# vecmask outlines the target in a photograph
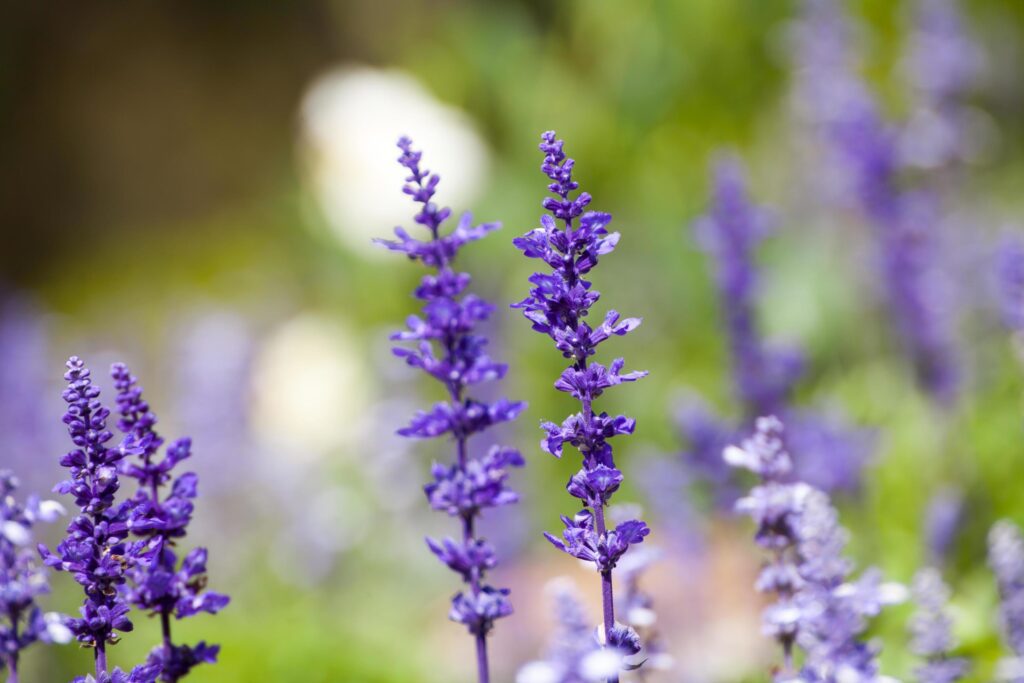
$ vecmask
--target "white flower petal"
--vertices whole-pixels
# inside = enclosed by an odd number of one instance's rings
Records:
[[[9,542],[15,545],[20,546],[26,545],[31,539],[31,535],[28,529],[19,523],[11,521],[5,521],[0,528],[0,535],[4,536]]]

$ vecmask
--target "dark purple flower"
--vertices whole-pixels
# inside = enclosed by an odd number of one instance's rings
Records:
[[[543,449],[559,458],[566,442],[580,451],[584,468],[569,481],[568,491],[583,502],[584,509],[573,518],[562,517],[566,528],[561,539],[545,534],[555,547],[577,558],[592,562],[602,577],[603,619],[607,650],[632,650],[632,642],[611,643],[616,628],[612,595],[612,570],[631,544],[639,543],[650,532],[645,523],[631,519],[612,529],[605,526],[605,506],[623,478],[615,465],[609,437],[634,432],[635,420],[624,416],[613,417],[593,411],[593,401],[608,388],[645,377],[646,371],[621,372],[625,363],[620,357],[607,366],[589,360],[599,345],[613,336],[624,336],[639,326],[640,318],[622,318],[618,312],[610,309],[596,329],[585,320],[601,296],[584,277],[598,264],[600,257],[613,252],[620,234],[607,232],[611,214],[583,211],[592,199],[585,191],[572,198],[579,184],[571,177],[575,162],[565,156],[562,143],[551,130],[543,134],[539,149],[545,154],[541,169],[551,181],[547,189],[554,195],[541,203],[552,215],[543,215],[539,227],[512,241],[527,257],[542,260],[552,271],[534,273],[528,280],[533,285],[527,297],[512,306],[520,309],[536,331],[548,335],[570,364],[555,384],[555,389],[569,394],[581,403],[581,411],[566,418],[561,425],[551,422],[541,423],[548,436],[541,443]],[[618,681],[617,673],[608,677],[608,681]]]
[[[135,667],[127,674],[119,668],[115,668],[111,673],[100,673],[96,679],[91,675],[75,678],[73,683],[155,683],[160,674],[160,669],[155,665],[146,664]]]
[[[153,650],[147,663],[158,667],[160,680],[172,683],[187,675],[193,665],[215,661],[218,647],[201,643],[195,646],[176,645],[172,642],[171,617],[182,619],[203,612],[215,614],[229,603],[228,596],[205,591],[207,552],[205,548],[192,549],[180,562],[174,547],[176,541],[185,535],[194,510],[193,500],[197,497],[198,478],[192,471],[175,476],[171,474],[176,466],[191,456],[191,439],[178,439],[167,446],[162,457],[157,457],[164,440],[155,430],[157,418],[143,397],[142,390],[126,365],[119,363],[112,366],[111,373],[117,391],[118,427],[125,435],[125,441],[135,445],[134,457],[121,462],[121,472],[137,480],[140,488],[133,499],[136,506],[131,530],[147,543],[146,559],[130,571],[131,588],[126,592],[129,600],[136,607],[160,618],[164,642]]]
[[[924,568],[915,575],[912,586],[912,595],[918,609],[909,622],[912,636],[911,649],[915,654],[927,660],[914,670],[919,683],[953,683],[965,676],[969,668],[967,659],[949,656],[949,651],[953,648],[952,621],[946,609],[950,594],[949,589],[942,580],[941,573],[933,568]]]
[[[407,329],[391,335],[393,341],[413,345],[395,347],[394,354],[444,384],[448,399],[416,414],[408,426],[398,431],[400,435],[417,438],[431,438],[449,435],[455,443],[456,459],[451,465],[433,464],[433,480],[423,488],[431,506],[461,520],[461,539],[427,540],[428,547],[446,565],[461,576],[469,589],[454,596],[449,616],[453,621],[463,624],[476,639],[479,681],[489,681],[486,640],[495,620],[512,613],[507,591],[484,584],[485,573],[497,564],[494,549],[476,536],[475,524],[483,509],[517,502],[518,496],[506,487],[509,467],[521,467],[525,462],[517,450],[494,446],[483,457],[472,457],[468,448],[468,438],[497,424],[513,420],[526,408],[525,403],[503,399],[488,403],[466,395],[470,386],[504,377],[508,367],[487,356],[487,339],[475,331],[493,313],[493,306],[467,291],[471,276],[453,270],[453,262],[461,247],[500,227],[497,222],[473,226],[470,214],[464,214],[457,227],[446,235],[440,230],[451,211],[432,202],[440,178],[420,166],[421,153],[412,149],[411,140],[403,137],[397,143],[402,152],[398,162],[409,171],[403,191],[421,206],[413,220],[429,231],[429,239],[418,240],[401,228],[395,228],[395,241],[377,240],[383,246],[403,253],[433,270],[423,277],[414,294],[423,304],[421,315],[410,315],[406,322]]]
[[[64,623],[67,618],[55,613],[43,613],[36,602],[38,597],[49,592],[46,572],[38,564],[37,556],[31,547],[33,525],[38,522],[52,522],[65,512],[55,501],[43,501],[32,495],[24,502],[18,502],[14,496],[19,484],[13,473],[7,470],[0,470],[0,670],[6,665],[10,681],[17,683],[20,652],[36,642],[67,643],[72,637]]]
[[[46,565],[71,574],[84,590],[85,596],[80,618],[68,619],[67,625],[80,643],[94,649],[97,679],[107,680],[106,647],[119,641],[118,633],[133,630],[124,593],[127,575],[139,565],[147,562],[145,555],[153,548],[147,541],[128,541],[139,515],[139,502],[133,499],[116,502],[115,497],[120,487],[119,469],[127,456],[143,453],[147,447],[130,438],[113,448],[109,444],[113,436],[106,424],[110,411],[99,401],[100,389],[92,384],[89,371],[79,357],[70,357],[64,377],[68,384],[62,396],[68,407],[63,419],[75,448],[61,458],[61,465],[70,471],[70,479],[58,484],[54,491],[73,496],[82,513],[73,518],[54,554],[41,544],[39,551]]]

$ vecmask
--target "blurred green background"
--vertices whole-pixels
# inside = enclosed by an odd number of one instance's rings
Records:
[[[967,292],[972,314],[960,333],[970,387],[955,411],[940,413],[917,390],[872,288],[869,231],[814,199],[802,150],[813,135],[792,115],[786,33],[798,4],[779,0],[405,0],[292,2],[187,0],[171,3],[5,3],[0,9],[0,295],[5,356],[1,457],[41,491],[61,477],[60,374],[67,355],[82,354],[100,378],[110,361],[123,358],[139,374],[168,435],[193,434],[202,487],[191,542],[211,547],[210,585],[234,597],[225,613],[176,625],[177,634],[222,643],[221,662],[193,673],[195,683],[270,680],[315,682],[470,681],[472,641],[445,619],[454,578],[425,550],[421,536],[449,531],[448,519],[427,513],[418,486],[444,445],[402,443],[391,434],[415,408],[439,398],[435,389],[389,355],[386,334],[413,311],[417,268],[368,244],[412,217],[392,143],[407,132],[442,178],[439,201],[505,228],[463,252],[478,291],[497,304],[494,354],[512,365],[501,391],[531,404],[504,439],[523,448],[529,467],[513,478],[524,499],[490,521],[504,559],[494,582],[512,587],[517,614],[500,623],[491,641],[497,681],[512,681],[517,667],[540,653],[551,626],[544,584],[568,574],[592,597],[597,581],[541,539],[573,505],[562,486],[576,464],[540,453],[538,421],[567,415],[571,403],[551,388],[561,358],[505,304],[523,298],[532,268],[509,241],[536,225],[545,186],[536,145],[541,131],[556,128],[596,209],[612,212],[623,241],[593,276],[608,305],[646,322],[613,350],[651,377],[607,398],[603,407],[638,417],[637,435],[618,446],[628,485],[619,498],[649,503],[631,473],[680,451],[672,407],[681,390],[698,391],[725,414],[737,414],[710,266],[688,227],[708,202],[708,162],[721,147],[737,150],[750,167],[752,193],[779,215],[779,230],[763,247],[762,322],[769,334],[803,344],[810,361],[796,402],[839,406],[858,424],[878,430],[878,451],[861,494],[839,499],[855,559],[905,583],[924,560],[923,517],[933,495],[953,484],[966,502],[966,517],[947,565],[962,650],[978,658],[972,680],[987,680],[1002,649],[995,618],[996,590],[984,562],[986,530],[1000,516],[1024,523],[1021,366],[1010,336],[994,321],[985,287]],[[759,599],[750,586],[760,560],[745,519],[698,520],[701,550],[671,551],[647,578],[678,671],[651,680],[763,680],[774,653],[758,632]],[[986,155],[962,174],[947,199],[962,221],[958,249],[982,251],[1019,216],[1024,202],[1024,6],[1017,0],[978,0],[962,4],[970,32],[986,53],[987,67],[971,99],[996,136]],[[868,0],[848,4],[863,26],[865,72],[894,120],[907,111],[897,66],[906,43],[910,3]],[[91,667],[90,653],[72,647],[32,649],[24,681],[66,681]],[[877,621],[886,674],[910,678],[903,606]],[[137,630],[113,650],[113,661],[130,666],[156,642],[156,624],[140,617]],[[74,612],[80,597],[68,576],[58,575],[46,609]],[[650,542],[672,549],[654,518]]]

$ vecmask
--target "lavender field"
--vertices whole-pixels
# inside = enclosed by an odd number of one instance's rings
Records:
[[[120,4],[61,3],[0,6],[0,679],[12,683],[297,682],[308,683],[844,683],[1024,681],[1024,4],[1014,0],[392,0],[238,1]]]

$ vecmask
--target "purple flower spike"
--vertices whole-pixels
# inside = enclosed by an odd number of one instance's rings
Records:
[[[165,449],[162,459],[157,456],[164,441],[155,430],[157,419],[142,395],[142,390],[126,365],[119,363],[112,366],[111,373],[117,392],[118,426],[125,436],[125,442],[133,445],[133,457],[120,462],[122,473],[137,480],[140,487],[133,500],[136,505],[130,529],[146,543],[146,558],[129,572],[131,587],[126,593],[132,605],[160,618],[164,642],[151,652],[146,665],[156,668],[160,680],[173,683],[186,676],[196,664],[215,662],[219,648],[202,642],[195,646],[175,645],[172,640],[171,617],[182,619],[203,612],[215,614],[228,604],[229,597],[205,591],[207,552],[205,548],[197,548],[189,552],[180,563],[174,548],[175,541],[184,536],[192,517],[199,479],[194,473],[186,472],[175,477],[172,472],[179,463],[191,457],[191,439],[183,438],[173,442]]]
[[[722,456],[730,465],[755,472],[762,481],[737,503],[737,510],[750,516],[757,525],[756,542],[770,553],[770,560],[764,565],[755,584],[757,591],[775,594],[777,600],[763,612],[763,631],[778,641],[783,649],[783,665],[775,676],[775,681],[877,680],[876,650],[860,640],[867,618],[877,615],[882,606],[902,600],[905,590],[896,584],[882,584],[877,571],[865,571],[857,581],[849,581],[852,565],[843,555],[847,533],[838,524],[838,516],[825,492],[791,478],[792,462],[784,447],[782,422],[773,417],[759,418],[756,433],[739,447],[728,447]],[[798,646],[805,652],[803,671],[794,669],[793,647]]]
[[[951,592],[942,579],[941,573],[933,568],[925,568],[916,573],[912,586],[912,594],[918,608],[910,623],[912,638],[910,650],[927,661],[914,670],[919,683],[954,683],[965,676],[969,668],[967,659],[949,656],[949,651],[953,648],[952,621],[946,609]]]
[[[403,191],[421,206],[413,221],[429,230],[429,240],[418,240],[401,228],[394,229],[398,240],[376,240],[379,244],[419,261],[433,271],[425,275],[413,294],[423,302],[422,314],[408,317],[406,330],[391,335],[393,341],[413,344],[394,348],[394,354],[440,382],[446,389],[448,399],[416,414],[398,434],[412,438],[433,438],[449,435],[455,443],[456,461],[450,465],[434,463],[431,471],[433,480],[423,488],[431,507],[461,520],[461,539],[427,540],[428,548],[450,569],[460,575],[469,590],[454,595],[449,618],[466,626],[476,642],[479,681],[488,683],[489,673],[486,638],[496,620],[512,613],[507,591],[484,584],[485,573],[495,567],[497,560],[494,548],[474,534],[476,522],[483,509],[515,503],[519,496],[506,487],[510,468],[524,466],[522,455],[513,449],[494,446],[482,457],[472,457],[468,447],[468,438],[497,424],[514,420],[526,407],[525,403],[503,399],[487,403],[466,395],[472,385],[505,377],[507,366],[492,360],[486,353],[487,339],[475,332],[476,326],[489,318],[494,307],[473,294],[465,293],[471,276],[453,270],[453,262],[461,247],[500,227],[496,222],[473,227],[471,215],[465,214],[453,231],[442,235],[441,228],[451,211],[432,202],[440,178],[420,166],[421,152],[413,150],[410,139],[402,137],[397,144],[402,153],[397,161],[409,171]]]
[[[81,512],[69,524],[66,537],[58,545],[55,554],[40,544],[39,550],[45,564],[59,571],[68,572],[83,588],[85,595],[80,618],[68,618],[66,625],[81,644],[94,649],[97,681],[144,681],[138,677],[131,679],[118,671],[111,674],[107,668],[106,648],[119,640],[118,633],[131,631],[134,627],[128,616],[129,606],[125,599],[125,585],[129,574],[145,564],[152,547],[147,541],[129,542],[129,537],[140,517],[140,503],[136,498],[116,503],[115,496],[120,489],[119,472],[127,456],[145,453],[146,446],[130,438],[113,448],[109,444],[114,435],[106,428],[110,411],[99,401],[100,389],[92,384],[90,372],[79,357],[71,357],[64,378],[68,382],[62,398],[69,405],[63,419],[75,448],[62,457],[61,465],[70,471],[70,479],[58,484],[54,491],[73,496]]]
[[[42,501],[32,495],[23,503],[17,501],[14,496],[19,484],[13,473],[7,470],[0,470],[0,669],[7,668],[9,681],[17,683],[20,652],[36,642],[67,644],[73,636],[65,624],[66,617],[55,613],[43,613],[36,603],[38,597],[49,592],[46,572],[38,563],[36,554],[31,547],[31,530],[36,522],[54,522],[65,510],[55,501]]]
[[[988,562],[996,578],[1000,599],[1000,617],[1004,639],[1012,654],[1000,663],[1000,679],[1020,683],[1024,680],[1024,540],[1019,529],[1009,520],[1001,520],[991,528],[988,539]]]
[[[922,189],[904,190],[903,174],[908,164],[899,146],[901,131],[884,119],[870,89],[854,68],[855,60],[850,40],[851,28],[842,5],[834,0],[806,0],[798,47],[797,96],[801,110],[822,139],[829,158],[826,163],[840,171],[844,197],[853,197],[855,207],[871,226],[876,244],[878,266],[888,305],[891,322],[914,369],[917,383],[936,404],[946,407],[954,405],[960,392],[961,371],[948,281],[941,270],[935,196]],[[943,73],[941,57],[928,47],[929,70],[936,74]]]
[[[730,350],[736,397],[742,408],[743,418],[738,426],[726,426],[701,405],[692,406],[680,416],[679,425],[691,448],[684,455],[684,463],[713,486],[717,500],[731,502],[734,498],[728,472],[722,469],[721,451],[761,415],[777,415],[788,424],[786,449],[796,455],[795,473],[803,481],[828,491],[858,489],[864,464],[872,451],[870,437],[819,411],[798,410],[791,405],[790,397],[804,367],[800,350],[769,343],[761,334],[757,313],[759,275],[756,260],[756,248],[772,228],[769,212],[751,202],[740,160],[732,156],[720,157],[715,166],[712,203],[707,215],[696,220],[694,228],[698,242],[713,257],[721,310]]]
[[[623,372],[624,362],[620,357],[607,366],[589,360],[599,345],[613,336],[623,336],[639,327],[640,318],[623,318],[612,309],[595,329],[586,321],[591,309],[601,296],[584,277],[597,265],[601,257],[614,251],[620,234],[607,231],[611,214],[585,211],[592,197],[584,192],[570,196],[579,186],[572,176],[575,161],[566,157],[562,143],[552,130],[543,134],[539,149],[545,154],[541,169],[551,181],[547,189],[554,195],[541,203],[552,215],[543,215],[539,227],[512,241],[527,257],[542,260],[551,272],[537,272],[528,279],[532,286],[528,296],[512,306],[521,309],[534,330],[551,337],[556,347],[570,363],[555,384],[555,389],[569,394],[581,404],[581,411],[569,416],[560,424],[545,421],[541,426],[547,434],[540,447],[548,453],[561,458],[565,443],[577,448],[582,455],[583,469],[572,477],[567,487],[570,494],[582,501],[584,509],[573,517],[562,517],[565,528],[560,539],[551,534],[544,534],[555,547],[574,557],[591,563],[601,575],[604,631],[608,636],[604,645],[606,652],[634,653],[634,633],[627,637],[615,629],[612,571],[631,545],[642,542],[649,530],[645,523],[629,519],[613,529],[606,526],[605,507],[623,479],[615,464],[609,438],[634,432],[635,421],[625,416],[612,417],[593,411],[594,400],[609,388],[645,377],[646,371]],[[607,681],[618,681],[618,668],[608,674]]]

